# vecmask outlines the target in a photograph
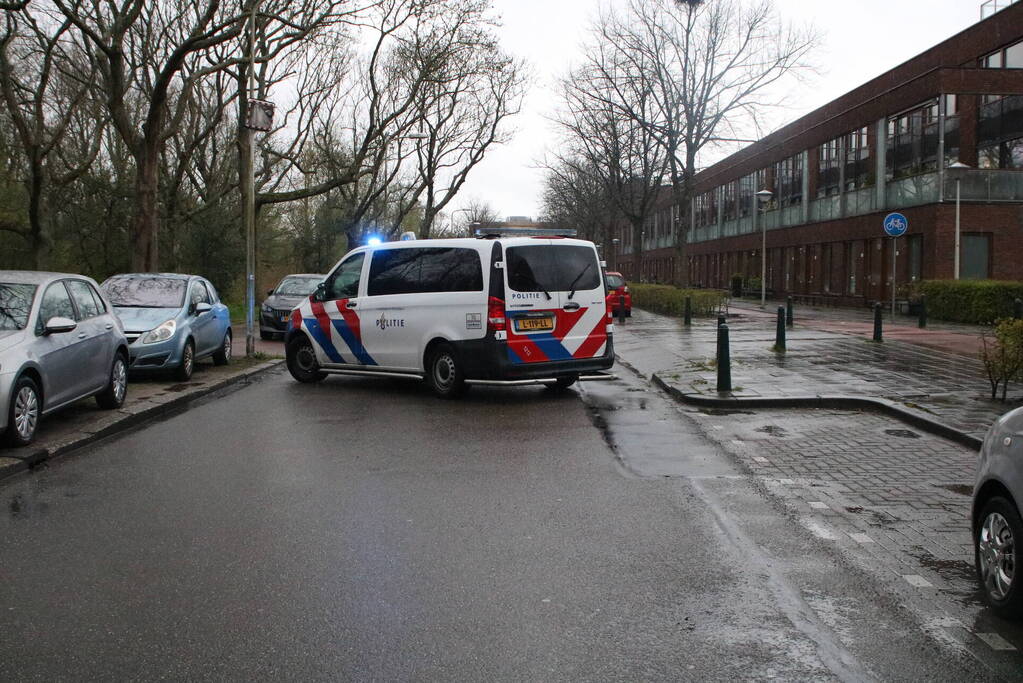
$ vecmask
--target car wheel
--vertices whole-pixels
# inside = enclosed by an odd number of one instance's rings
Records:
[[[1023,589],[1015,578],[1016,562],[1018,555],[1015,541],[1023,539],[1023,523],[1014,505],[1003,497],[994,497],[985,504],[974,533],[975,558],[978,579],[987,601],[995,610],[1007,616],[1023,617]]]
[[[195,359],[194,345],[192,341],[187,340],[182,355],[181,363],[175,372],[175,376],[179,381],[186,382],[190,379],[194,371]]]
[[[299,333],[286,347],[286,365],[293,378],[302,383],[312,383],[322,381],[328,374],[321,370],[311,343],[308,338]]]
[[[547,385],[547,388],[556,391],[564,391],[573,385],[578,381],[578,375],[574,374],[573,375],[561,376],[557,377],[555,383]]]
[[[468,386],[465,382],[465,377],[453,348],[447,344],[439,344],[431,351],[427,365],[427,380],[434,393],[439,397],[447,399],[456,398],[464,394]]]
[[[108,384],[96,397],[97,404],[103,409],[115,409],[123,406],[127,391],[127,363],[123,354],[119,352],[115,356],[111,369]]]
[[[8,427],[5,437],[8,444],[14,447],[26,446],[34,440],[40,417],[41,409],[41,404],[38,386],[30,377],[22,377],[14,384],[8,414]]]
[[[226,365],[230,362],[232,351],[232,334],[230,330],[227,330],[221,346],[212,356],[213,361],[215,365],[220,366]]]

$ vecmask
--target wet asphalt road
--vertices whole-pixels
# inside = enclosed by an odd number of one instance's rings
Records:
[[[413,382],[334,377],[317,386],[299,385],[279,371],[243,388],[203,400],[175,416],[94,446],[40,471],[0,484],[0,679],[581,680],[697,680],[742,678],[803,680],[984,679],[976,664],[936,648],[888,599],[785,516],[675,407],[621,367],[622,382],[588,385],[559,396],[539,388],[475,389],[462,402],[439,402]]]

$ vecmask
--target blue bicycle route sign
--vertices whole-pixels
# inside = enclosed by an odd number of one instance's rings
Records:
[[[908,229],[908,221],[904,215],[900,213],[894,212],[887,215],[883,222],[884,229],[887,234],[892,237],[897,237],[903,235]]]

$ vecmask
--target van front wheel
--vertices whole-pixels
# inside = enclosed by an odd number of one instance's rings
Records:
[[[453,348],[447,344],[439,344],[431,350],[426,367],[427,373],[426,378],[432,390],[438,397],[448,399],[456,398],[464,394],[467,388],[465,377]]]

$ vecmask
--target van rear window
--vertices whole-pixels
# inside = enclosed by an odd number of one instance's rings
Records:
[[[592,290],[601,286],[601,272],[594,250],[590,247],[570,245],[532,245],[526,246],[510,247],[507,251],[508,282],[511,289],[521,292],[566,291]]]
[[[373,253],[370,269],[367,294],[371,296],[397,294],[441,292],[483,291],[483,274],[479,256],[477,250],[458,248],[427,248],[411,247],[379,250]]]

